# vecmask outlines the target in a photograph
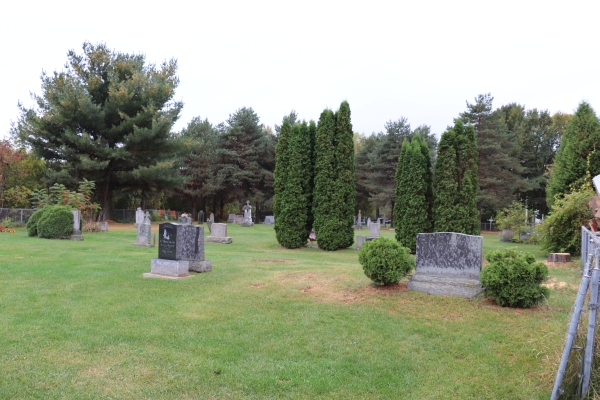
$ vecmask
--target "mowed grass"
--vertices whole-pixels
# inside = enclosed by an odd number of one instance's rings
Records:
[[[142,278],[159,250],[133,247],[136,233],[132,226],[120,230],[115,223],[108,233],[87,233],[83,242],[29,238],[23,228],[12,234],[0,234],[0,398],[77,398],[226,399],[230,398],[417,399],[546,399],[550,394],[579,280],[578,267],[550,269],[556,285],[547,303],[537,308],[520,310],[497,307],[490,302],[407,291],[405,283],[389,288],[374,287],[362,271],[356,250],[329,252],[308,248],[287,251],[277,244],[272,226],[257,225],[249,229],[229,224],[228,233],[235,241],[230,245],[206,243],[206,258],[213,262],[213,271],[178,281]],[[485,252],[500,246],[496,236],[485,235]],[[393,238],[393,231],[382,231],[382,236]]]

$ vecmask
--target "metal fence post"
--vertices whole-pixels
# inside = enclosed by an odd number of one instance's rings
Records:
[[[579,396],[581,397],[585,396],[589,388],[592,362],[595,333],[597,322],[598,296],[599,288],[598,289],[600,274],[600,249],[595,249],[594,254],[595,252],[594,268],[592,274],[591,283],[590,302],[588,303],[589,319],[586,342],[584,356],[582,360],[583,379],[579,391]]]

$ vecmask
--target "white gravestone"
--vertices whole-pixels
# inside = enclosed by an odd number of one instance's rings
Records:
[[[152,241],[152,237],[151,222],[149,218],[149,214],[150,213],[146,212],[144,218],[143,223],[139,225],[138,230],[136,243],[133,244],[134,246],[139,247],[150,247],[148,248],[154,247],[154,243]]]
[[[135,217],[135,221],[136,221],[134,225],[137,229],[144,221],[144,211],[140,208],[142,207],[138,207],[136,211]]]
[[[81,226],[80,211],[78,210],[71,210],[71,211],[73,215],[73,226],[72,233],[70,237],[71,240],[77,240],[79,241],[84,240],[81,230]]]
[[[209,242],[225,244],[232,244],[232,238],[227,236],[227,224],[219,223],[213,223],[211,229],[211,235],[206,238],[206,241]]]

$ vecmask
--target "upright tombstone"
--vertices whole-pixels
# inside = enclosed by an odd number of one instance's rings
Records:
[[[137,229],[144,221],[144,211],[140,208],[142,207],[138,207],[136,211],[135,217],[135,221],[136,221],[134,225]]]
[[[204,222],[204,212],[205,211],[201,210],[198,212],[198,216],[197,220],[198,224],[203,224]]]
[[[356,239],[356,243],[355,250],[359,250],[363,247],[362,246],[367,239],[368,238],[364,235],[357,235]]]
[[[274,216],[266,216],[264,222],[264,224],[270,225],[274,225]]]
[[[152,241],[151,228],[151,224],[149,212],[145,212],[143,223],[138,226],[137,238],[133,246],[140,247],[146,247],[150,248],[154,247],[154,243]]]
[[[371,222],[369,226],[369,235],[366,240],[369,241],[380,237],[380,225],[379,223]]]
[[[236,215],[234,221],[234,223],[238,224],[242,224],[244,219],[243,215]]]
[[[204,227],[196,225],[183,225],[175,223],[164,223],[159,225],[159,249],[158,253],[159,257],[151,259],[151,273],[144,273],[144,277],[153,277],[175,279],[189,277],[189,271],[200,272],[208,272],[212,271],[212,265],[211,261],[205,260],[204,247]]]
[[[207,221],[207,226],[210,233],[211,231],[211,226],[214,222],[214,213],[211,212],[208,220]]]
[[[211,235],[206,238],[206,242],[211,242],[225,244],[232,244],[232,238],[227,236],[227,224],[219,223],[213,223],[211,227]]]
[[[230,223],[234,223],[236,219],[236,214],[229,214],[228,217],[227,222]]]
[[[482,250],[483,240],[482,236],[475,236],[452,232],[440,232],[436,233],[417,233],[416,254],[416,271],[408,284],[408,289],[435,294],[461,296],[471,298],[480,296],[484,289],[479,281],[479,276],[482,266]]]
[[[99,222],[98,223],[99,231],[102,232],[108,232],[108,222],[106,221],[101,221]]]
[[[187,216],[187,215],[185,216],[181,215],[183,216],[179,217],[179,223],[183,225],[191,225],[192,221],[191,217]]]
[[[371,220],[369,216],[367,219],[367,228],[370,228],[371,222]]]
[[[243,208],[244,212],[244,218],[242,224],[241,222],[241,226],[246,227],[250,227],[254,225],[253,221],[252,220],[252,207],[250,204],[249,199],[246,204]]]
[[[361,230],[362,230],[362,219],[361,212],[362,211],[358,210],[357,221],[355,227],[356,229]]]
[[[75,240],[79,241],[84,240],[84,238],[82,234],[81,227],[80,211],[78,210],[71,210],[71,211],[73,215],[73,226],[72,233],[70,237],[71,240]]]

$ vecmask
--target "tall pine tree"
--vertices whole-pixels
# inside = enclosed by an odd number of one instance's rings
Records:
[[[456,119],[454,127],[444,132],[439,144],[434,176],[434,185],[435,189],[433,210],[434,232],[456,232],[474,235],[479,233],[477,201],[478,180],[477,175],[477,164],[478,156],[475,132],[472,126],[465,127],[460,119]]]
[[[398,170],[397,191],[396,212],[400,212],[401,218],[395,217],[397,221],[396,230],[396,239],[405,247],[409,248],[412,253],[416,252],[416,234],[431,231],[431,167],[429,151],[421,137],[417,135],[411,142],[405,141],[403,145]]]
[[[580,186],[587,177],[588,172],[592,177],[600,173],[600,123],[592,107],[586,102],[582,102],[575,113],[566,126],[549,180],[547,191],[547,201],[550,206],[554,204],[555,196],[563,196],[571,191],[572,187]]]
[[[280,129],[279,135],[276,147],[276,163],[274,173],[274,186],[273,209],[273,213],[275,221],[275,225],[274,227],[276,234],[279,228],[280,204],[280,198],[284,191],[287,178],[287,173],[289,161],[288,150],[289,142],[291,131],[291,125],[288,117],[284,117],[283,123]]]
[[[347,101],[341,103],[339,111],[336,114],[335,137],[335,159],[336,191],[334,200],[338,205],[338,222],[339,226],[338,237],[338,248],[346,248],[352,246],[354,239],[355,183],[354,146],[350,107]]]

